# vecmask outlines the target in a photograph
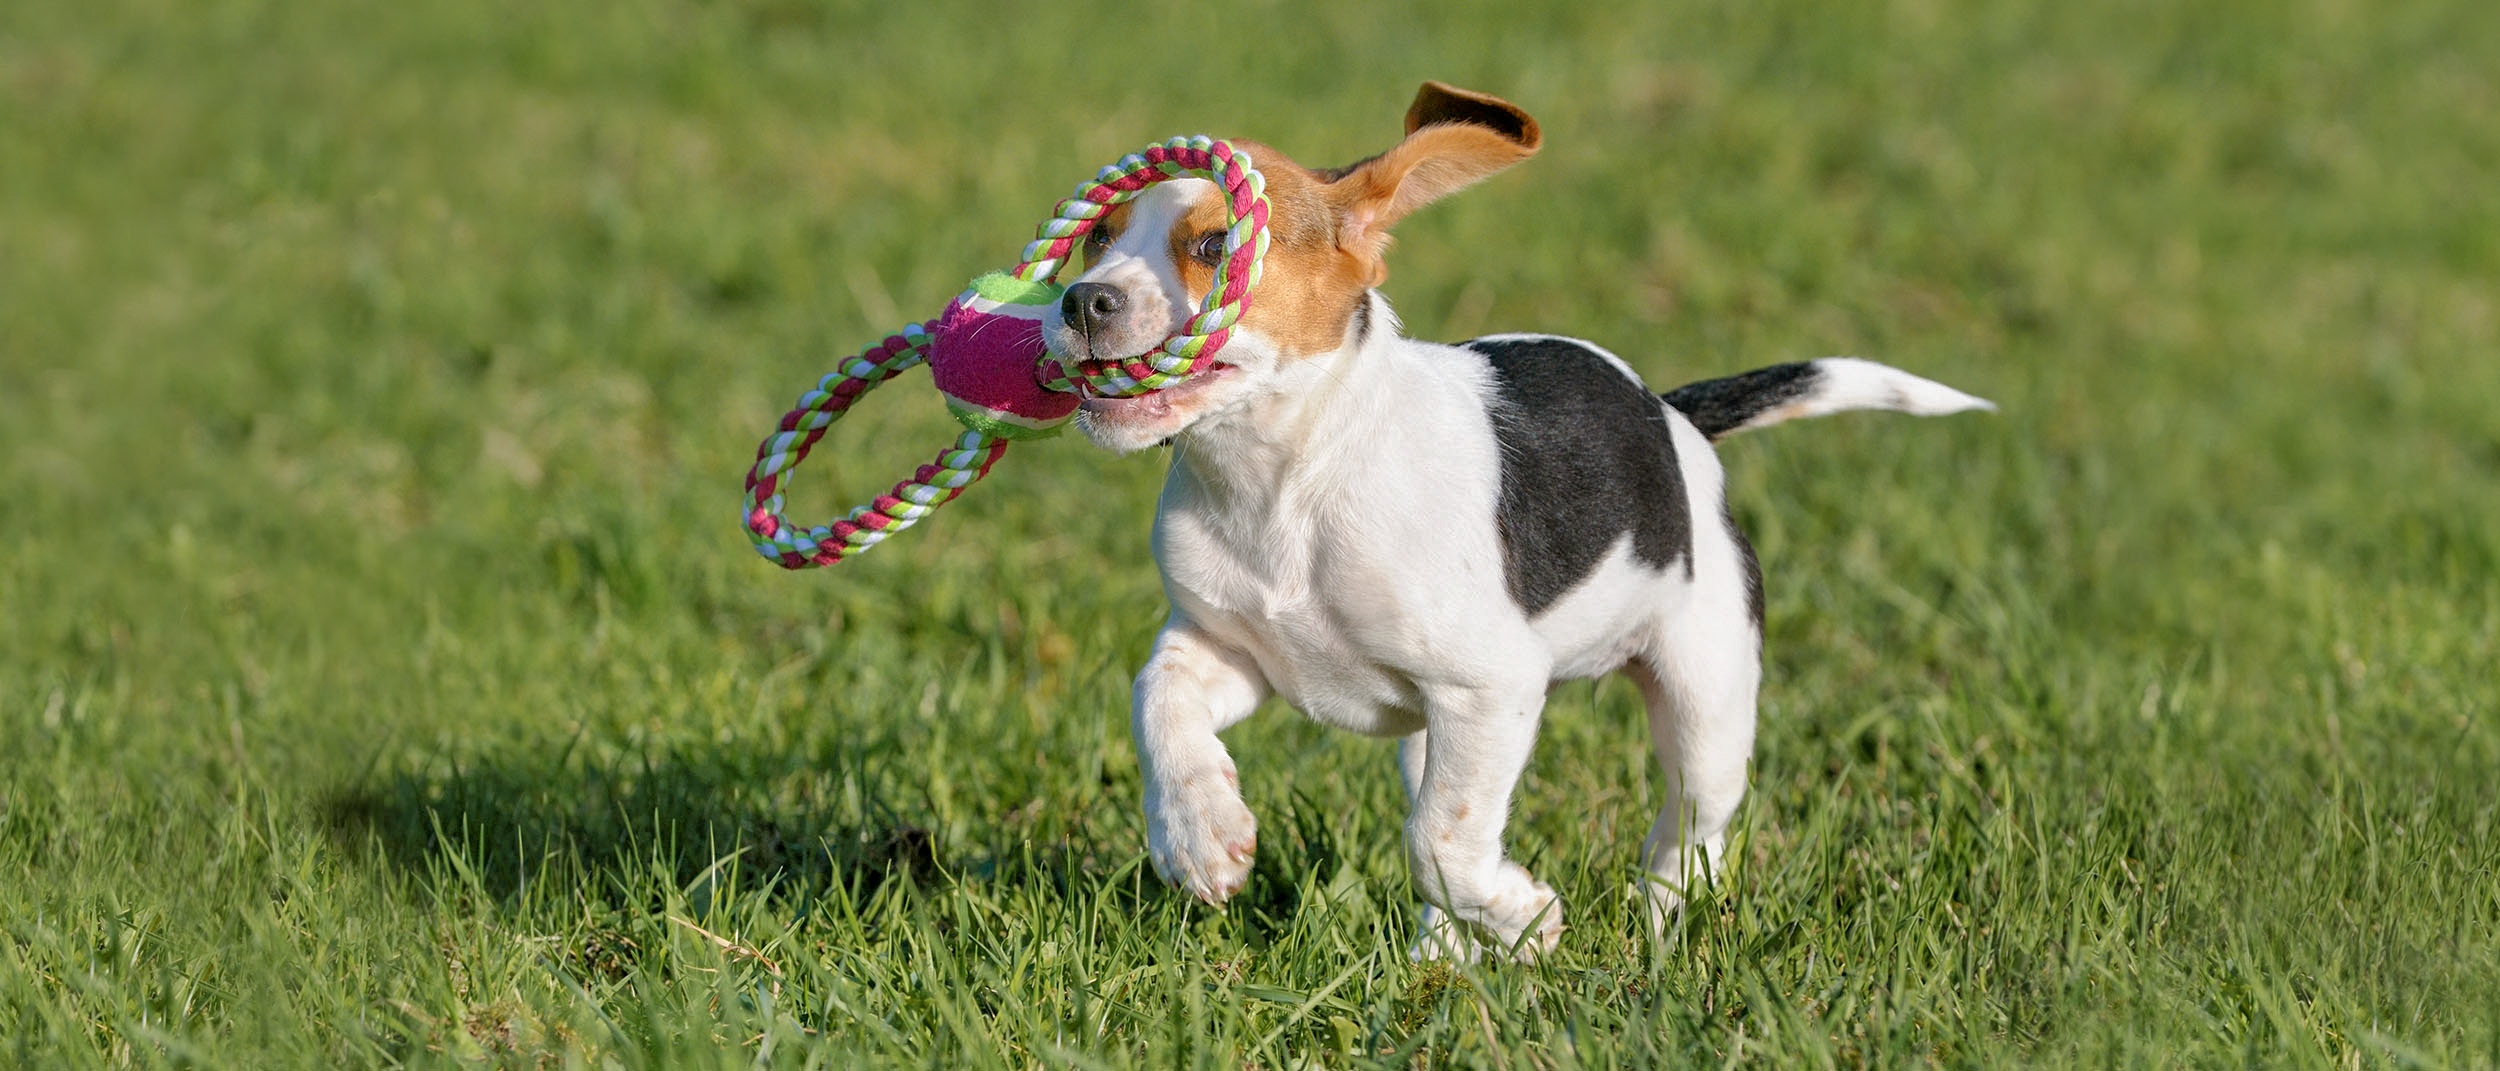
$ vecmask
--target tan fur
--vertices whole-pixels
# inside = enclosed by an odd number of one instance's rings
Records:
[[[1507,101],[1434,82],[1423,85],[1406,116],[1407,137],[1384,153],[1331,173],[1313,173],[1268,146],[1240,141],[1267,180],[1270,243],[1262,278],[1242,326],[1272,340],[1287,358],[1332,351],[1340,345],[1365,292],[1385,280],[1388,228],[1416,209],[1529,157],[1541,146],[1541,131],[1534,119]],[[1169,254],[1190,294],[1204,295],[1212,286],[1214,268],[1193,256],[1201,237],[1226,227],[1222,195],[1211,192],[1195,203],[1169,234]],[[1127,205],[1114,208],[1099,224],[1106,236],[1117,234],[1129,221]]]
[[[1244,146],[1265,177],[1270,207],[1270,245],[1261,279],[1243,326],[1273,340],[1283,355],[1292,357],[1333,351],[1343,343],[1350,320],[1369,285],[1360,263],[1334,241],[1336,210],[1323,180],[1273,149],[1253,144]],[[1220,200],[1210,198],[1190,212],[1190,225],[1219,229],[1225,220]],[[1184,278],[1201,289],[1212,280],[1211,269],[1184,259]]]
[[[1406,117],[1407,137],[1386,152],[1345,169],[1343,177],[1330,185],[1331,198],[1338,210],[1338,243],[1364,263],[1369,286],[1386,280],[1384,255],[1393,225],[1418,208],[1526,159],[1541,147],[1541,128],[1527,113],[1502,99],[1429,81],[1422,86]]]

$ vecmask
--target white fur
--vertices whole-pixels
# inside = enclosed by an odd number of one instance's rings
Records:
[[[1241,799],[1235,765],[1218,736],[1275,693],[1322,724],[1400,740],[1399,760],[1412,807],[1405,838],[1412,875],[1428,907],[1416,956],[1474,955],[1480,939],[1521,958],[1552,949],[1563,928],[1554,892],[1504,856],[1502,840],[1512,790],[1529,756],[1547,690],[1554,681],[1626,671],[1642,685],[1668,798],[1643,849],[1648,878],[1634,889],[1661,921],[1679,905],[1685,884],[1721,862],[1727,825],[1744,790],[1754,728],[1759,649],[1737,537],[1722,523],[1723,473],[1707,439],[1682,415],[1667,407],[1692,523],[1694,561],[1656,569],[1634,560],[1628,538],[1584,581],[1533,618],[1508,595],[1497,518],[1500,472],[1489,372],[1476,352],[1403,338],[1385,300],[1368,293],[1370,333],[1331,352],[1286,360],[1257,331],[1240,330],[1220,357],[1233,371],[1167,409],[1111,402],[1081,427],[1100,444],[1125,452],[1172,437],[1176,448],[1153,533],[1171,613],[1135,686],[1133,729],[1143,771],[1150,855],[1158,873],[1201,899],[1219,903],[1240,889],[1252,867],[1256,822]],[[1197,191],[1169,182],[1139,197],[1132,226],[1081,278],[1132,287],[1131,304],[1172,312],[1137,332],[1164,331],[1194,304],[1169,266],[1167,228]],[[1930,384],[1936,392],[1889,398],[1888,407],[1943,412],[1969,396]],[[1868,390],[1899,385],[1853,368],[1850,381]]]

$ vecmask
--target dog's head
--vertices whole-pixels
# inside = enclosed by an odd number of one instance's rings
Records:
[[[1277,371],[1295,361],[1342,348],[1367,292],[1387,277],[1383,258],[1392,225],[1417,208],[1524,159],[1539,149],[1542,135],[1535,120],[1505,100],[1436,83],[1425,83],[1405,117],[1406,137],[1387,151],[1347,167],[1314,172],[1264,146],[1239,142],[1265,177],[1271,243],[1251,306],[1210,369],[1171,388],[1136,397],[1085,400],[1077,425],[1096,444],[1122,453],[1165,441],[1204,419],[1239,408],[1272,390]],[[1201,307],[1224,253],[1225,211],[1219,188],[1203,179],[1165,181],[1107,213],[1085,238],[1084,267],[1045,322],[1046,337],[1053,351],[1079,358],[1110,359],[1137,356],[1158,345]]]

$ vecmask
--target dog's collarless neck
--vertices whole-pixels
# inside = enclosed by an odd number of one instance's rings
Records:
[[[1225,492],[1282,489],[1301,471],[1326,467],[1346,450],[1343,440],[1361,435],[1366,423],[1387,417],[1379,410],[1379,400],[1397,397],[1393,384],[1370,382],[1373,378],[1395,375],[1395,364],[1376,351],[1400,342],[1396,320],[1383,296],[1368,290],[1348,325],[1345,343],[1334,351],[1293,359],[1290,367],[1279,370],[1277,388],[1181,434],[1174,442],[1176,467],[1185,467],[1200,484]]]

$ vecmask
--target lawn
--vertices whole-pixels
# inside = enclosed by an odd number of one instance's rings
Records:
[[[362,4],[245,0],[16,0],[0,7],[0,1064],[30,1067],[1229,1067],[2500,1067],[2500,6],[2467,2],[1521,5],[1453,0],[1423,10],[1271,0],[1211,9],[647,0]],[[1418,337],[1543,328],[1604,341],[1659,386],[1825,353],[1871,356],[1995,399],[1991,417],[1846,416],[1733,440],[1721,451],[1768,576],[1768,683],[1737,863],[1662,940],[1620,895],[1660,792],[1629,684],[1558,687],[1511,826],[1515,852],[1565,895],[1572,929],[1538,966],[1417,967],[1390,746],[1315,728],[1278,705],[1229,734],[1263,836],[1251,886],[1220,913],[1161,888],[1146,865],[1126,693],[1163,611],[1145,540],[1162,457],[1111,458],[1073,439],[1023,447],[938,518],[836,570],[787,575],[748,550],[736,519],[741,477],[770,421],[834,362],[1008,261],[1055,198],[1119,154],[1179,132],[1256,137],[1316,165],[1383,149],[1423,78],[1501,93],[1545,122],[1546,152],[1405,224],[1385,289]],[[791,505],[824,518],[923,459],[952,425],[914,372],[838,426]]]

